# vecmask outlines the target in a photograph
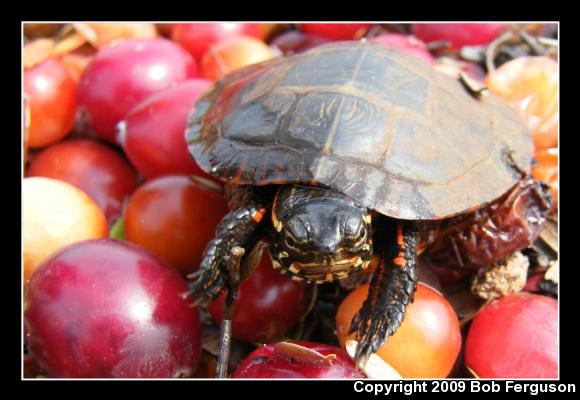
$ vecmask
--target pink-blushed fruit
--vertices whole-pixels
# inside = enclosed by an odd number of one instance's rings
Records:
[[[86,139],[72,139],[50,146],[37,155],[30,164],[27,173],[29,177],[37,176],[57,179],[71,184],[87,193],[99,206],[104,211],[109,225],[121,216],[123,203],[137,187],[137,175],[131,164],[119,152],[107,145],[94,140]]]
[[[504,23],[417,23],[412,25],[412,31],[415,36],[427,43],[437,41],[449,41],[454,48],[458,49],[467,45],[484,45],[489,43],[502,33],[508,25]]]
[[[41,148],[59,141],[71,133],[74,124],[77,104],[76,89],[76,83],[66,67],[60,62],[54,59],[49,59],[30,68],[25,68],[23,78],[23,86],[28,102],[30,113],[27,145],[31,148]]]
[[[166,175],[177,174],[192,174],[209,177],[195,162],[188,151],[184,133],[186,129],[188,117],[192,111],[198,98],[211,87],[211,81],[203,79],[192,79],[160,91],[143,100],[131,110],[119,126],[119,142],[130,160],[145,178],[150,179]]]
[[[205,53],[202,58],[201,65],[201,70],[202,76],[208,79],[215,80],[219,79],[231,72],[246,66],[268,60],[275,56],[274,52],[267,44],[260,40],[253,37],[243,36],[238,36],[222,40],[211,46]]]
[[[178,43],[188,51],[195,59],[199,63],[201,63],[202,58],[205,53],[211,46],[224,39],[242,36],[248,36],[263,39],[264,32],[260,24],[248,23],[191,23],[189,24],[181,23],[179,24],[174,24],[171,29],[171,36],[172,40]]]
[[[298,25],[299,29],[304,32],[315,35],[318,35],[333,40],[353,40],[358,38],[357,36],[364,34],[372,25],[368,23],[304,23]]]
[[[378,43],[413,55],[424,61],[428,64],[433,64],[435,59],[428,50],[426,44],[422,41],[413,36],[394,33],[387,33],[376,36],[369,41],[374,43]]]
[[[189,307],[191,302],[180,295],[188,289],[185,281],[168,265],[138,247],[126,242],[108,239],[79,242],[62,250],[46,261],[32,277],[24,300],[24,318],[29,348],[40,366],[52,377],[115,378],[146,378],[188,376],[197,366],[201,351],[201,328],[197,309]]]
[[[309,379],[324,378],[329,379],[352,378],[364,378],[365,376],[358,370],[349,356],[343,349],[320,343],[296,341],[298,342],[283,342],[275,344],[269,344],[259,348],[250,354],[238,367],[231,376],[231,378],[290,378]]]
[[[317,46],[330,42],[331,40],[322,36],[314,35],[295,30],[290,30],[285,32],[284,32],[278,36],[271,42],[271,46],[280,50],[285,55],[301,53]]]
[[[116,126],[136,104],[157,91],[198,76],[198,68],[192,56],[174,42],[164,39],[131,39],[102,49],[95,56],[93,60],[84,70],[78,85],[78,97],[79,107],[84,122],[88,128],[104,139],[115,142],[116,138]]]

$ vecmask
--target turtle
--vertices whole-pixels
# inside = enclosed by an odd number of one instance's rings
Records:
[[[357,337],[356,362],[363,362],[399,328],[417,285],[417,255],[424,252],[440,259],[454,259],[457,267],[478,268],[508,256],[535,240],[550,208],[551,199],[546,186],[530,177],[533,154],[532,136],[516,112],[499,98],[469,91],[463,81],[444,75],[407,53],[365,41],[345,41],[321,45],[303,53],[261,62],[226,75],[198,100],[188,122],[185,135],[190,155],[203,170],[225,182],[230,211],[217,226],[215,238],[208,243],[201,263],[188,288],[198,305],[208,304],[227,291],[222,334],[226,341],[231,325],[231,308],[239,285],[252,269],[252,249],[264,241],[269,245],[273,266],[294,279],[318,283],[332,282],[373,267],[368,296],[349,329]]]

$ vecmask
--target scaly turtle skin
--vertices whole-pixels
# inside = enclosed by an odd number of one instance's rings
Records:
[[[218,226],[216,237],[208,246],[197,279],[191,284],[191,292],[202,303],[212,302],[224,289],[236,293],[230,270],[243,268],[239,276],[247,275],[248,263],[233,262],[232,249],[244,249],[247,253],[260,239],[269,242],[275,267],[297,279],[324,282],[342,278],[369,265],[373,256],[382,258],[374,272],[368,298],[351,326],[359,342],[356,359],[366,359],[400,326],[407,304],[412,300],[417,279],[416,258],[418,249],[450,240],[462,267],[478,267],[478,260],[498,260],[534,241],[551,204],[545,187],[529,178],[533,149],[530,133],[510,107],[494,96],[474,97],[458,82],[407,55],[378,44],[362,42],[340,42],[321,46],[304,53],[250,66],[226,76],[198,101],[186,135],[190,152],[201,168],[229,184],[230,203],[236,206]],[[510,234],[509,246],[491,244],[489,235],[503,236]],[[444,253],[441,244],[435,254]],[[457,247],[469,237],[470,243]]]

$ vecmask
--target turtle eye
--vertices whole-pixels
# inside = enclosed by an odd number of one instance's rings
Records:
[[[363,227],[360,228],[358,236],[360,238],[364,238],[366,235],[366,230],[363,225]]]
[[[353,240],[354,241],[354,245],[358,247],[365,243],[367,240],[367,230],[364,225],[359,228]]]
[[[287,246],[292,247],[296,246],[295,245],[295,242],[293,238],[288,236],[287,236],[285,240],[287,245]]]

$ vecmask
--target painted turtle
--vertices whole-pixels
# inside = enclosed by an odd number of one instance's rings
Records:
[[[227,288],[229,306],[233,303],[239,283],[252,265],[243,259],[260,239],[269,242],[274,266],[295,278],[321,283],[339,279],[368,266],[375,255],[379,257],[371,282],[369,295],[350,328],[358,334],[357,360],[364,360],[398,329],[417,282],[416,253],[425,247],[436,258],[453,259],[459,267],[478,267],[506,257],[534,241],[548,212],[551,200],[544,186],[528,177],[534,148],[528,130],[509,106],[493,96],[474,96],[461,82],[445,76],[407,55],[378,44],[363,42],[334,42],[291,57],[275,59],[244,68],[225,77],[198,101],[186,134],[190,152],[202,169],[228,183],[229,199],[233,209],[218,226],[215,239],[210,242],[190,291],[201,303],[210,303]]]

